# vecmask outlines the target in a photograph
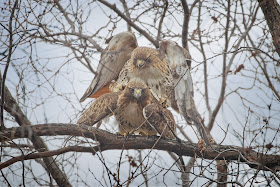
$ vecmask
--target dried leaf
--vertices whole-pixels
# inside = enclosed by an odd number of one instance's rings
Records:
[[[201,154],[203,154],[203,153],[206,149],[206,147],[204,145],[204,140],[202,139],[200,139],[198,143],[198,149],[199,149]]]
[[[216,24],[218,21],[218,19],[214,16],[211,17]]]
[[[239,72],[246,67],[242,64],[240,64],[234,72],[234,74],[238,73]]]
[[[229,74],[227,73],[232,73],[232,70],[229,70],[225,73]]]
[[[269,150],[274,146],[270,143],[265,146],[268,150]]]

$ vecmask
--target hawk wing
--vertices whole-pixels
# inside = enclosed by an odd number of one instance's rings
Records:
[[[108,45],[101,55],[100,61],[97,68],[97,74],[92,81],[90,85],[82,97],[81,96],[80,102],[84,101],[86,98],[91,97],[96,98],[105,93],[109,93],[109,84],[114,80],[116,80],[120,72],[127,60],[129,59],[134,48],[138,46],[136,38],[134,34],[130,32],[122,32],[112,37],[109,41]]]
[[[179,46],[176,42],[164,40],[160,44],[160,52],[166,59],[172,71],[174,90],[170,93],[169,98],[173,109],[180,112],[184,117],[188,123],[191,123],[191,118],[193,111],[193,106],[195,109],[193,98],[193,84],[191,75],[190,71],[191,65],[191,57],[189,51]]]
[[[102,95],[95,100],[90,106],[89,108],[85,110],[79,119],[77,123],[79,125],[87,125],[91,126],[98,122],[104,118],[113,114],[113,113],[117,107],[118,93],[105,93],[107,94]]]
[[[148,105],[143,109],[143,113],[144,117],[153,128],[163,137],[170,138],[174,139],[176,136],[176,126],[174,118],[171,112],[167,109],[163,107],[158,103],[153,103]]]

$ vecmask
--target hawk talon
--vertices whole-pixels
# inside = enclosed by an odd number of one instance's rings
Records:
[[[140,135],[143,136],[147,136],[149,135],[143,132],[139,132]]]
[[[125,137],[129,135],[131,134],[128,132],[123,133],[119,132],[115,133],[118,135],[120,135]]]
[[[159,136],[155,134],[155,135],[150,136],[154,138],[157,139],[161,137]]]

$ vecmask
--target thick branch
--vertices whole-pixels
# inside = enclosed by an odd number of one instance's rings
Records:
[[[276,0],[258,0],[260,6],[262,10],[269,28],[271,34],[273,39],[273,43],[279,56],[280,56],[280,7]]]
[[[42,124],[40,125],[26,126],[14,128],[10,128],[0,132],[0,141],[5,141],[22,138],[27,138],[31,136],[51,136],[64,135],[79,136],[92,139],[99,142],[101,152],[107,150],[138,149],[150,149],[170,151],[182,156],[198,157],[200,158],[213,160],[224,160],[231,161],[233,160],[243,162],[256,169],[270,171],[280,171],[280,155],[268,155],[256,152],[249,148],[244,148],[236,146],[220,145],[211,145],[201,152],[197,144],[183,141],[179,142],[175,140],[162,139],[158,141],[158,137],[129,136],[126,141],[123,136],[116,135],[103,130],[87,126],[79,126],[71,124]]]
[[[184,17],[182,29],[182,46],[189,51],[188,44],[188,28],[190,17],[190,13],[188,5],[186,0],[181,0],[181,2],[183,9],[184,13]]]

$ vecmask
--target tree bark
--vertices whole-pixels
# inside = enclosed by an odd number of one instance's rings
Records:
[[[273,43],[280,58],[280,7],[276,0],[258,0],[260,6],[264,15],[269,28],[273,39]]]

